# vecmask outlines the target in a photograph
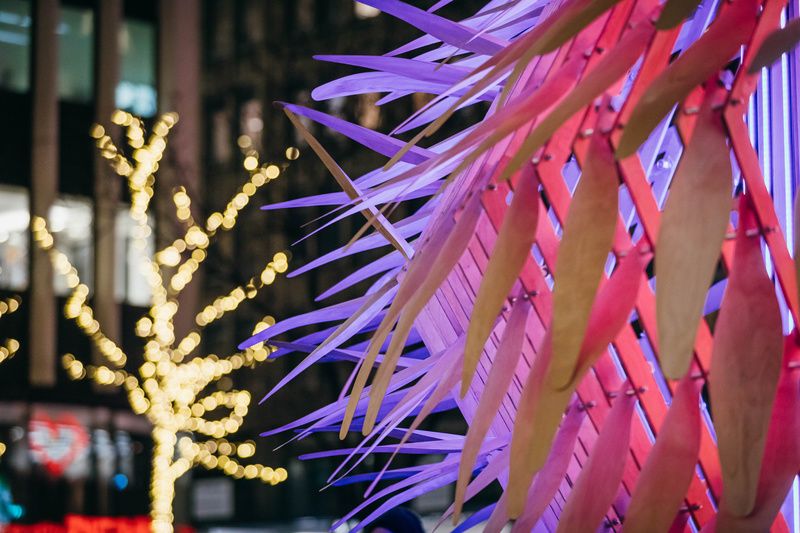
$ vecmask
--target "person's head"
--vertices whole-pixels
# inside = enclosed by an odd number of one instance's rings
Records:
[[[369,533],[425,533],[420,519],[412,510],[402,507],[397,507],[388,511],[376,520],[370,526]]]

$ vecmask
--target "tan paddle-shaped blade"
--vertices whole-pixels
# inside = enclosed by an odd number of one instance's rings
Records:
[[[523,510],[526,494],[534,474],[542,467],[550,452],[552,440],[564,410],[573,392],[580,380],[613,340],[630,316],[639,288],[646,256],[635,248],[622,260],[610,279],[602,286],[592,310],[576,372],[568,387],[560,389],[551,388],[545,381],[552,357],[550,328],[546,334],[540,351],[527,378],[519,404],[512,437],[511,465],[507,490],[509,514],[512,518],[518,517]]]
[[[779,382],[774,406],[769,428],[759,482],[758,494],[754,511],[746,517],[734,517],[723,508],[718,516],[719,532],[744,533],[755,531],[767,531],[773,523],[800,468],[800,390],[798,386],[800,379],[800,374],[794,369],[786,367],[786,363],[796,360],[797,352],[796,337],[794,333],[785,339],[784,365]]]
[[[547,455],[556,429],[560,422],[571,395],[571,389],[553,390],[546,385],[545,380],[552,356],[551,330],[548,329],[542,342],[527,378],[519,402],[512,437],[509,473],[509,481],[504,494],[507,498],[507,503],[509,518],[518,518],[523,510],[526,496],[534,475],[541,467],[544,460],[540,458]]]
[[[678,513],[695,470],[700,445],[701,427],[699,400],[700,381],[687,376],[682,381],[675,391],[670,408],[659,430],[655,444],[649,454],[640,474],[628,508],[626,511],[622,531],[626,533],[648,533],[656,531],[667,531]]]
[[[498,181],[504,180],[520,167],[527,159],[546,143],[549,138],[568,120],[623,77],[636,63],[655,32],[654,26],[650,20],[644,20],[625,33],[615,47],[607,52],[591,71],[584,75],[580,82],[559,101],[547,115],[536,125],[500,175]]]
[[[658,76],[652,82],[634,109],[624,128],[616,153],[619,160],[632,155],[646,139],[650,133],[669,112],[677,102],[681,101],[697,86],[721,69],[727,63],[750,36],[757,20],[757,12],[760,2],[753,0],[738,0],[724,5],[721,13],[706,32]]]
[[[360,192],[354,184],[314,136],[302,123],[292,111],[284,107],[284,112],[306,141],[312,148],[346,194],[352,199],[357,199],[361,197]],[[378,214],[376,208],[372,207],[361,212],[381,235],[407,258],[411,257],[412,249],[406,241],[392,230],[390,222],[384,217]]]
[[[363,434],[367,435],[373,428],[378,412],[391,378],[416,318],[450,273],[463,254],[474,234],[474,230],[481,213],[480,195],[476,194],[470,197],[455,226],[442,246],[441,250],[432,262],[426,261],[427,257],[420,262],[420,272],[427,274],[403,308],[388,348],[374,380],[370,395],[370,400],[363,427]]]
[[[504,331],[476,410],[470,423],[464,444],[459,467],[459,475],[456,487],[453,525],[457,524],[464,500],[465,493],[477,456],[492,422],[497,414],[514,376],[525,336],[525,328],[531,309],[530,301],[523,295],[517,297]]]
[[[454,344],[446,348],[442,356],[442,362],[449,361],[450,367],[445,370],[443,375],[423,404],[419,412],[406,431],[384,467],[381,474],[386,471],[402,447],[431,413],[444,399],[456,385],[460,376],[461,366],[463,359],[463,349],[465,338],[463,334]]]
[[[773,32],[764,40],[748,69],[749,74],[754,74],[773,63],[783,54],[789,51],[800,42],[800,19],[796,18],[786,23],[784,27]]]
[[[632,416],[636,400],[636,396],[621,394],[616,400],[605,422],[589,457],[572,489],[560,516],[557,533],[594,532],[599,526],[606,512],[616,497],[629,451],[629,442]]]
[[[723,484],[722,507],[733,516],[745,516],[754,509],[762,460],[781,367],[782,342],[781,317],[774,286],[766,271],[759,238],[748,233],[758,227],[747,196],[741,196],[740,207],[734,260],[716,325],[709,383],[712,414],[717,437]]]
[[[553,50],[573,37],[598,17],[616,4],[620,0],[572,0],[507,48],[478,67],[464,79],[466,79],[488,70],[473,86],[433,122],[420,132],[394,155],[384,167],[387,171],[422,139],[432,135],[467,101],[486,89],[509,68],[514,65],[513,71],[503,88],[502,102],[505,102],[514,83],[524,69],[534,57]]]
[[[506,212],[476,297],[469,323],[465,351],[461,390],[461,397],[465,395],[468,390],[486,340],[503,305],[526,260],[530,255],[535,239],[540,199],[538,187],[538,181],[534,167],[529,164],[521,173],[511,204]]]
[[[617,4],[620,0],[582,0],[571,3],[561,11],[550,26],[546,28],[537,44],[536,53],[541,54],[552,52],[576,35],[602,14]]]
[[[559,246],[554,275],[552,333],[553,359],[549,374],[549,385],[555,388],[563,388],[569,385],[575,372],[590,314],[610,251],[618,218],[619,175],[608,138],[598,132],[592,137],[584,165],[564,225],[562,240]]]
[[[694,132],[676,171],[663,214],[655,258],[656,288],[656,305],[659,341],[659,357],[661,366],[666,376],[672,379],[680,379],[687,371],[691,362],[696,332],[701,318],[707,291],[712,282],[730,214],[732,191],[732,172],[726,135],[719,111],[714,111],[714,105],[724,94],[723,89],[714,89],[708,93],[698,116]]]
[[[467,208],[457,222],[453,223],[447,219],[434,229],[430,237],[413,256],[406,273],[400,283],[397,293],[384,318],[371,338],[364,361],[356,377],[340,431],[340,439],[344,438],[349,430],[355,410],[361,394],[374,365],[380,350],[406,305],[415,295],[420,287],[425,286],[432,275],[437,277],[444,271],[449,272],[453,265],[447,266],[457,252],[456,262],[465,246],[459,245],[466,237],[467,243],[473,232],[476,218],[475,209],[480,207],[477,195],[467,198]]]
[[[663,10],[656,23],[657,28],[663,30],[673,28],[682,22],[693,13],[701,2],[701,0],[667,0]]]
[[[451,174],[458,175],[469,167],[472,163],[515,131],[528,126],[544,112],[553,107],[562,95],[570,96],[576,80],[580,75],[587,61],[584,56],[578,56],[562,64],[557,73],[544,80],[541,85],[523,98],[518,98],[476,127],[471,134],[449,151],[456,154],[463,150],[465,156]],[[530,155],[534,150],[529,148],[527,139],[509,163],[503,168],[498,181],[503,181],[520,168],[529,157],[522,157],[522,153]],[[485,138],[477,144],[481,137]],[[533,131],[539,131],[538,127]]]

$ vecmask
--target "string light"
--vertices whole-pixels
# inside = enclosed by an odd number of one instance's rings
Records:
[[[14,356],[20,347],[20,344],[18,340],[13,338],[6,338],[0,346],[0,363]],[[19,308],[21,300],[18,296],[14,296],[3,299],[0,299],[0,320],[3,316],[15,313]]]
[[[14,356],[19,349],[20,345],[19,340],[12,338],[6,338],[0,346],[0,364]],[[13,314],[20,308],[21,299],[17,296],[13,296],[4,299],[0,299],[0,320],[4,316]],[[0,442],[0,458],[5,454],[7,447],[5,443]]]
[[[261,187],[278,177],[300,153],[294,146],[285,150],[286,162],[262,164],[250,138],[242,135],[238,141],[249,178],[228,203],[224,211],[212,213],[201,225],[193,219],[191,194],[182,186],[171,195],[176,217],[185,227],[183,235],[150,257],[144,257],[142,268],[152,293],[149,311],[136,322],[134,333],[144,341],[142,362],[134,373],[125,369],[128,357],[116,343],[104,335],[88,301],[89,290],[66,255],[58,250],[44,218],[34,217],[31,225],[34,242],[49,255],[55,271],[64,277],[71,290],[63,311],[92,341],[107,363],[89,366],[68,352],[61,359],[68,376],[74,380],[89,379],[101,385],[124,387],[133,412],[147,417],[152,424],[153,452],[150,496],[153,532],[172,532],[175,480],[196,465],[219,470],[235,478],[255,479],[274,485],[288,479],[286,469],[238,462],[255,456],[257,446],[251,441],[236,444],[224,438],[239,431],[249,410],[251,395],[243,390],[207,391],[210,385],[238,369],[266,361],[273,348],[260,343],[244,351],[223,357],[212,354],[187,358],[201,345],[203,328],[236,310],[243,301],[255,298],[260,290],[288,270],[288,255],[278,251],[258,276],[218,297],[196,314],[197,328],[181,339],[175,337],[174,319],[179,309],[178,298],[208,256],[206,250],[217,233],[234,228],[240,212]],[[89,130],[99,151],[119,176],[126,178],[131,198],[130,214],[135,224],[134,245],[143,251],[153,230],[149,210],[155,187],[155,176],[167,145],[167,136],[179,119],[175,112],[160,116],[147,136],[142,120],[119,109],[110,118],[115,125],[125,128],[128,155],[117,147],[102,125],[96,124]],[[0,301],[0,314],[14,311],[20,304],[15,300]],[[275,324],[274,318],[267,316],[255,326],[254,333]]]

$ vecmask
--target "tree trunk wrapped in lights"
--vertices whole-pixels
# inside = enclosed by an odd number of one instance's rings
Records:
[[[288,265],[287,255],[279,251],[259,274],[196,312],[194,330],[177,340],[174,324],[180,294],[207,257],[206,250],[217,233],[234,229],[238,215],[258,189],[279,176],[289,163],[261,165],[256,151],[245,148],[244,166],[250,173],[249,179],[228,203],[225,211],[212,213],[201,226],[192,218],[190,197],[183,187],[176,190],[173,197],[176,217],[185,227],[185,234],[150,257],[143,255],[143,268],[153,295],[147,313],[136,322],[136,335],[144,341],[144,354],[135,373],[124,369],[129,358],[122,348],[106,336],[87,301],[89,290],[65,254],[59,251],[44,219],[36,216],[32,221],[33,240],[49,253],[56,272],[64,276],[71,290],[64,311],[91,340],[105,359],[107,364],[86,365],[72,354],[63,355],[64,368],[72,379],[90,379],[99,384],[125,388],[132,411],[146,417],[152,425],[153,450],[150,494],[152,527],[155,532],[171,532],[174,518],[172,511],[176,480],[196,464],[238,478],[257,479],[273,485],[287,480],[287,470],[255,464],[241,464],[240,459],[249,459],[256,453],[253,441],[235,443],[225,439],[239,430],[249,409],[251,395],[245,390],[211,391],[209,386],[233,371],[265,361],[273,348],[261,343],[226,357],[192,355],[201,343],[204,328],[237,309],[243,301],[255,298],[259,290],[273,283],[277,274],[286,272]],[[101,125],[95,125],[91,131],[98,148],[119,175],[127,179],[131,198],[130,215],[136,224],[135,245],[142,250],[152,230],[149,212],[158,164],[167,145],[167,135],[179,118],[172,113],[161,116],[154,124],[149,139],[139,118],[117,110],[111,120],[126,129],[130,157],[117,147]],[[275,323],[271,317],[266,317],[255,327],[254,332],[262,331]],[[294,147],[286,151],[288,161],[300,155]]]
[[[476,14],[456,22],[435,13],[450,1],[435,2],[427,11],[400,0],[361,1],[418,28],[424,35],[382,56],[318,56],[322,60],[368,69],[322,85],[311,93],[318,100],[375,92],[386,93],[378,105],[418,92],[434,97],[386,135],[303,106],[284,104],[284,110],[347,194],[294,199],[268,208],[330,205],[338,219],[359,214],[367,218],[362,230],[345,246],[293,271],[296,276],[352,252],[388,247],[390,251],[323,293],[325,298],[376,275],[363,296],[303,316],[303,323],[344,323],[291,342],[279,342],[281,350],[309,353],[275,390],[317,362],[344,359],[356,365],[338,401],[268,434],[302,427],[302,435],[320,431],[361,432],[365,438],[330,477],[329,484],[369,480],[365,501],[342,521],[373,507],[355,529],[363,528],[389,508],[457,480],[456,504],[447,512],[457,523],[463,503],[496,480],[504,489],[502,498],[459,524],[458,532],[486,520],[490,532],[517,518],[513,531],[559,528],[562,507],[568,523],[587,531],[621,524],[632,501],[631,531],[683,530],[686,525],[720,531],[786,531],[787,523],[779,509],[800,466],[797,375],[800,313],[797,276],[800,209],[792,201],[800,179],[798,54],[800,3],[777,0],[666,0],[488,0]],[[351,180],[297,117],[323,125],[390,159],[383,167]],[[399,469],[347,477],[370,451],[443,454],[443,461]],[[467,437],[422,431],[419,426],[429,413],[457,406],[471,425]],[[482,119],[447,137],[440,128],[455,114],[477,116],[481,102],[489,105]],[[245,348],[296,327],[289,318],[241,344]],[[422,206],[406,218],[387,219],[399,203],[423,198]],[[694,410],[702,383],[709,383],[711,412]],[[530,301],[532,312],[522,327],[514,319],[520,299]],[[566,438],[577,408],[587,413],[575,440]],[[521,337],[521,356],[505,351]],[[417,130],[408,143],[398,136]],[[686,437],[679,443],[669,427]]]

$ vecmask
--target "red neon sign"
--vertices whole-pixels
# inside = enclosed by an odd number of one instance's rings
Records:
[[[31,524],[11,524],[7,526],[5,533],[151,533],[150,518],[145,516],[131,517],[97,517],[78,515],[67,515],[63,524],[46,522]],[[193,533],[194,529],[187,526],[179,526],[175,529],[180,533]]]

